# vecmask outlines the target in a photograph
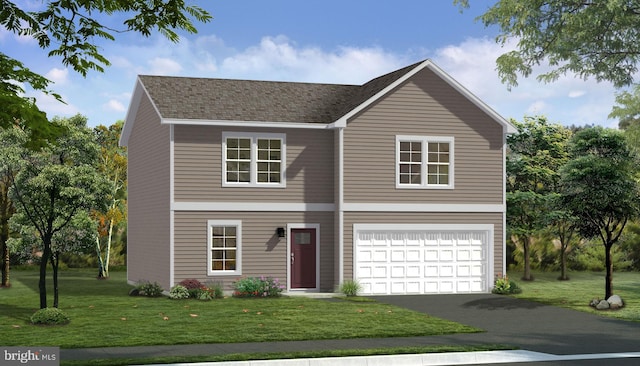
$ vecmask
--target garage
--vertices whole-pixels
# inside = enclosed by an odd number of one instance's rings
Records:
[[[408,294],[480,293],[489,292],[490,279],[493,274],[488,265],[492,259],[491,251],[493,240],[493,225],[397,225],[355,224],[353,228],[354,250],[354,277],[361,284],[363,295]]]

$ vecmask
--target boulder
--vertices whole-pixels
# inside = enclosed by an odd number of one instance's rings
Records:
[[[595,298],[590,301],[589,306],[594,307],[594,308],[598,305],[601,300],[597,298]]]
[[[596,306],[596,309],[601,310],[609,309],[610,307],[609,303],[605,300],[601,300]]]
[[[619,295],[613,295],[607,299],[607,301],[609,304],[611,309],[617,309],[622,307],[623,306],[623,302]]]

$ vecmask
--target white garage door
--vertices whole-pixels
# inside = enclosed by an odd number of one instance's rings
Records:
[[[387,294],[427,294],[488,292],[489,275],[493,272],[488,268],[493,232],[493,225],[375,225],[361,224],[354,226],[354,262],[355,276],[362,287],[362,294],[378,295]]]

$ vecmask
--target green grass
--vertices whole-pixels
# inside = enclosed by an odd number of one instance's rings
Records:
[[[480,331],[473,328],[393,306],[372,302],[332,301],[305,298],[247,299],[228,298],[210,301],[186,300],[171,300],[164,298],[129,297],[124,272],[112,272],[110,280],[95,280],[95,270],[66,270],[60,274],[60,308],[72,319],[69,325],[52,327],[32,326],[28,319],[39,307],[37,270],[13,270],[12,275],[12,289],[0,289],[0,344],[7,346],[58,346],[62,348],[105,347],[121,346],[277,341],[437,335]]]
[[[512,296],[543,303],[597,314],[629,321],[640,321],[640,272],[613,272],[613,293],[619,295],[625,303],[624,308],[618,310],[598,311],[589,306],[590,300],[594,298],[603,298],[605,291],[605,272],[569,272],[570,281],[558,281],[559,272],[533,272],[534,281],[521,281],[522,272],[509,271],[508,276],[522,288],[523,293]]]

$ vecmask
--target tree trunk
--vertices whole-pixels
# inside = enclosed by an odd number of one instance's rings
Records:
[[[112,241],[113,230],[114,222],[113,218],[110,222],[109,227],[107,245],[104,266],[105,277],[109,278],[109,272],[110,252]]]
[[[53,307],[58,308],[59,300],[58,274],[59,258],[60,253],[58,252],[53,252],[51,258],[52,269],[53,277],[53,288],[54,294]]]
[[[522,241],[523,243],[524,268],[524,274],[521,280],[530,281],[532,280],[530,265],[530,237],[526,236],[524,236]]]
[[[567,248],[568,246],[563,243],[561,243],[561,273],[560,280],[567,280],[568,278],[566,273],[567,269]]]
[[[41,260],[40,265],[39,290],[40,300],[40,308],[43,309],[47,307],[47,301],[46,278],[46,267],[48,262],[51,255],[51,238],[46,236],[43,240],[43,251]]]
[[[611,248],[613,243],[606,243],[605,246],[605,264],[606,268],[605,291],[605,299],[607,299],[613,295],[613,288],[612,284],[613,276],[613,266],[611,254]]]
[[[0,184],[1,193],[0,194],[0,256],[1,266],[0,264],[1,278],[0,287],[10,287],[10,254],[7,242],[9,238],[9,220],[13,213],[12,205],[8,196],[8,183],[3,180]]]
[[[98,261],[98,267],[99,265],[98,272],[98,278],[103,278],[105,277],[104,268],[104,263],[102,257],[100,243],[100,235],[96,233],[96,250]]]

